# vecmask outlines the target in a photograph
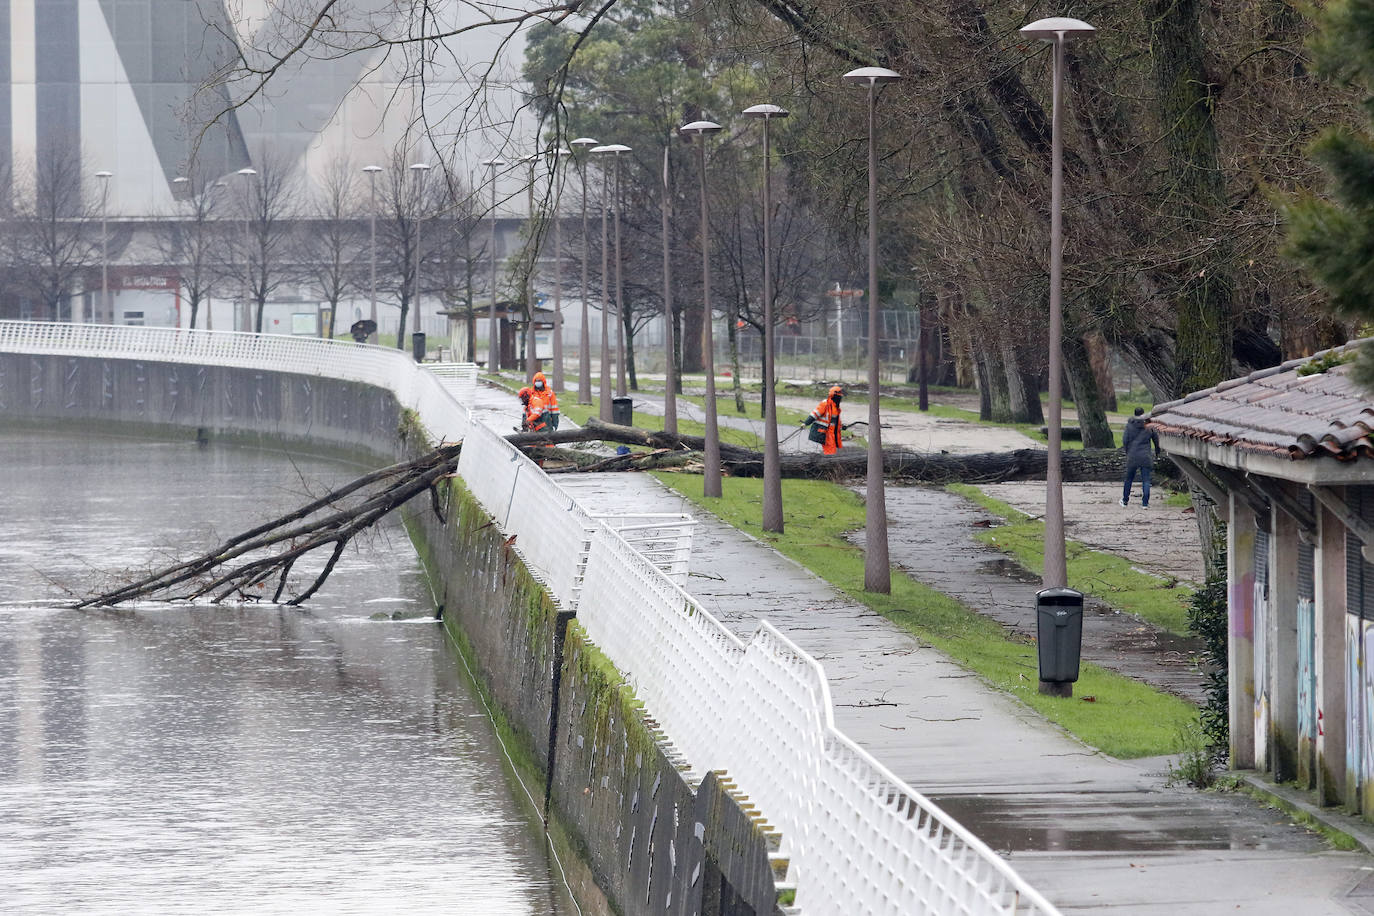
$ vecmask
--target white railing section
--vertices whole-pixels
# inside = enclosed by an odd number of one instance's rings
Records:
[[[424,368],[439,378],[444,388],[452,394],[460,403],[471,404],[478,382],[478,367],[472,363],[441,362],[424,364]]]
[[[467,409],[451,393],[466,380],[422,371],[400,351],[308,339],[162,329],[0,322],[0,350],[248,366],[367,382],[391,389],[438,439],[465,440],[458,470],[470,491],[514,539],[514,547],[562,605],[575,609],[587,632],[626,676],[651,717],[698,780],[709,770],[724,769],[778,832],[798,911],[815,914],[955,914],[1024,913],[1054,916],[1059,912],[987,846],[835,728],[828,684],[821,665],[764,621],[745,645],[680,587],[676,555],[667,569],[626,541],[663,520],[621,520],[607,524],[591,516],[537,466],[492,429],[470,421]]]
[[[167,328],[10,321],[0,321],[0,351],[8,352],[142,360],[259,369],[360,382],[391,390],[403,407],[415,409],[435,441],[459,441],[466,435],[469,424],[468,410],[446,390],[439,377],[422,370],[406,353],[395,349],[320,338]],[[470,368],[475,382],[476,366]]]
[[[560,487],[498,434],[477,422],[465,445],[459,470],[471,491],[515,539],[515,547],[565,605],[577,608],[579,621],[625,677],[694,780],[711,770],[725,770],[780,834],[779,856],[787,859],[797,907],[803,913],[908,914],[1058,913],[997,854],[835,728],[828,685],[820,665],[765,622],[744,645],[662,569],[609,526],[586,514]],[[580,577],[571,556],[578,541],[590,545]],[[558,583],[573,580],[566,592]]]
[[[638,514],[634,515],[605,515],[593,516],[624,537],[627,543],[662,571],[678,586],[685,587],[687,583],[692,543],[696,522],[689,514]]]
[[[597,523],[541,469],[488,426],[474,422],[460,454],[458,472],[469,489],[498,522],[504,532],[516,538],[512,546],[542,580],[554,596],[572,610],[578,606],[586,560]]]

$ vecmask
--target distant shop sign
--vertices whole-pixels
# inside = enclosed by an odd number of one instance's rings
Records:
[[[139,272],[118,272],[111,276],[112,284],[116,289],[131,290],[174,290],[178,285],[178,275],[174,273],[164,273],[141,271]]]

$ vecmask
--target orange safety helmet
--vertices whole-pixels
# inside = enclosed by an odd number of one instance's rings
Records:
[[[838,385],[833,385],[828,392],[828,397],[834,398],[834,397],[838,396],[842,397],[844,393],[842,386]]]
[[[547,380],[544,374],[540,371],[535,373],[532,379],[532,383],[536,390],[544,390],[547,386]]]

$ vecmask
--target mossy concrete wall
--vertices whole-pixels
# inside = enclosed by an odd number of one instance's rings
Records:
[[[508,715],[510,729],[527,760],[524,767],[547,779],[551,762],[551,835],[581,862],[569,878],[586,912],[695,916],[725,914],[770,916],[777,910],[777,889],[768,854],[772,840],[713,773],[694,790],[670,757],[621,676],[575,622],[568,623],[557,668],[559,614],[544,588],[532,577],[499,528],[458,481],[451,482],[443,522],[426,506],[414,506],[408,521],[436,585],[446,624],[464,647],[490,693]]]
[[[13,424],[58,422],[115,435],[137,434],[170,438],[197,434],[253,444],[291,446],[303,452],[337,454],[357,459],[390,461],[397,454],[401,409],[390,392],[374,386],[304,375],[249,369],[119,359],[0,353],[0,417]]]

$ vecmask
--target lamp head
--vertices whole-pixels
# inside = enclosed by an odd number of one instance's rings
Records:
[[[1036,38],[1050,42],[1088,36],[1096,31],[1094,27],[1080,20],[1064,17],[1050,17],[1035,21],[1021,28],[1020,33],[1030,38]]]
[[[699,120],[686,124],[679,128],[679,134],[689,139],[693,137],[703,137],[709,134],[719,133],[723,128],[717,123],[705,120]]]
[[[103,180],[112,177],[113,173],[109,171],[105,170],[95,172],[95,177],[99,178]]]
[[[789,111],[776,105],[768,104],[758,104],[745,109],[742,114],[748,117],[765,120],[785,118],[791,115]]]
[[[236,174],[247,176],[252,176],[258,174],[256,170],[250,167],[238,169]]]
[[[864,67],[847,72],[841,79],[847,84],[861,88],[867,88],[894,82],[901,79],[901,75],[895,71],[880,67]]]
[[[495,158],[487,160],[481,162],[482,165],[487,167],[498,168],[507,165],[506,161],[499,158]]]
[[[597,146],[600,142],[590,137],[580,137],[570,141],[570,145],[577,148],[582,149],[589,147]]]
[[[610,144],[608,145],[603,145],[592,148],[590,152],[596,154],[609,153],[618,154],[624,152],[630,152],[631,148],[622,144]]]
[[[188,182],[190,180],[185,176],[178,176],[172,179],[172,184],[183,184]]]
[[[371,175],[383,171],[382,167],[374,165],[369,165],[362,167],[361,171],[368,173]]]
[[[413,171],[426,171],[433,167],[429,164],[420,162],[412,164],[408,167]]]

